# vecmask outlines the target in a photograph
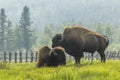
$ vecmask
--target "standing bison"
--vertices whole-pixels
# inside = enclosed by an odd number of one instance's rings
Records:
[[[61,47],[56,47],[52,48],[52,49],[47,46],[42,47],[39,51],[38,56],[37,67],[48,66],[52,66],[65,65],[66,63],[65,50]]]
[[[65,49],[66,52],[75,58],[75,61],[77,64],[81,62],[80,61],[81,57],[83,57],[83,52],[88,52],[92,53],[92,55],[93,57],[93,53],[96,51],[100,54],[101,60],[101,62],[105,62],[105,56],[104,52],[107,47],[109,43],[108,37],[104,35],[88,30],[82,27],[72,27],[70,28],[66,28],[63,33],[64,34],[57,34],[53,37],[52,42],[52,47],[61,46]]]

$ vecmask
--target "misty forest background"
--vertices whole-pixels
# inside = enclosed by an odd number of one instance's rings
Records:
[[[33,15],[33,13],[31,13],[31,9],[27,6],[24,6],[20,15],[21,16],[17,16],[13,14],[11,15],[14,16],[19,17],[19,21],[12,21],[12,18],[9,18],[7,14],[8,11],[4,8],[1,8],[0,13],[0,52],[3,51],[35,51],[39,49],[42,46],[46,45],[51,46],[51,41],[53,36],[57,33],[62,33],[66,27],[75,26],[82,26],[86,27],[86,28],[108,36],[110,41],[109,47],[106,49],[110,51],[115,51],[120,49],[120,27],[118,25],[112,24],[108,22],[103,23],[104,21],[103,19],[103,22],[96,22],[91,24],[87,23],[86,24],[83,22],[79,20],[77,21],[74,20],[74,18],[70,18],[70,22],[63,22],[60,24],[49,23],[45,25],[41,25],[41,22],[38,22],[36,27],[35,24],[34,26],[35,21],[32,17],[31,19],[31,15]],[[41,28],[40,28],[37,26],[45,26]],[[48,15],[48,21],[50,17]],[[36,11],[36,15],[37,17],[37,13]]]

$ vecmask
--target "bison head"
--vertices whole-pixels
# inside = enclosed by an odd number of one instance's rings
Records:
[[[52,48],[57,46],[61,46],[63,44],[61,43],[63,39],[63,34],[57,34],[53,37],[52,42]]]
[[[65,51],[64,48],[60,47],[55,47],[50,51],[49,55],[50,59],[48,60],[50,60],[49,64],[51,64],[48,66],[56,66],[61,65],[65,65],[66,63]]]

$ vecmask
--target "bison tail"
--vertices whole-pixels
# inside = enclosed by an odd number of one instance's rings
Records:
[[[106,37],[106,48],[109,44],[109,40],[108,36],[104,36]]]

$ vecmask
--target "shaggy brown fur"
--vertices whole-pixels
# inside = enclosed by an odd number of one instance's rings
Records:
[[[52,42],[52,47],[61,46],[65,49],[66,52],[75,58],[76,63],[80,63],[80,58],[83,57],[83,52],[88,52],[92,53],[92,55],[93,57],[93,53],[96,51],[100,54],[101,60],[101,62],[105,62],[105,56],[104,52],[108,45],[109,41],[108,37],[102,34],[100,34],[98,33],[87,29],[79,26],[73,26],[75,27],[67,28],[64,30],[63,34],[57,34],[53,37]]]
[[[49,61],[49,54],[51,50],[52,49],[47,46],[42,47],[39,51],[38,56],[37,67],[42,67],[40,66],[48,65]]]
[[[66,63],[65,51],[64,48],[60,47],[54,47],[50,52],[50,63],[49,61],[50,64],[48,65],[52,66],[65,65]]]
[[[66,63],[65,51],[64,48],[60,47],[55,47],[52,49],[47,46],[42,47],[39,51],[38,56],[37,67],[48,66],[52,66],[65,65]]]

